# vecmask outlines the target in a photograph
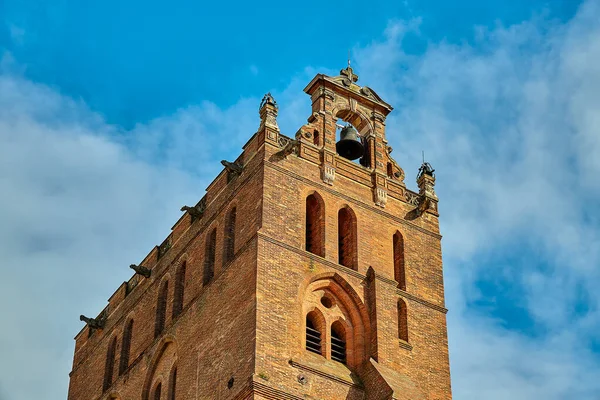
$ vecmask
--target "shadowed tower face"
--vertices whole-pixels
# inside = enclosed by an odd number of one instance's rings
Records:
[[[313,104],[307,121],[292,138],[281,133],[277,123],[278,105],[269,93],[260,104],[258,128],[235,161],[223,161],[224,168],[195,205],[182,207],[183,215],[173,226],[171,234],[135,267],[136,274],[117,289],[96,319],[83,318],[87,325],[77,336],[68,400],[115,399],[169,400],[200,399],[360,399],[451,400],[438,209],[434,171],[426,162],[417,174],[418,192],[406,188],[404,171],[390,154],[384,123],[392,109],[373,89],[358,85],[358,77],[349,66],[336,76],[317,75],[305,89]]]

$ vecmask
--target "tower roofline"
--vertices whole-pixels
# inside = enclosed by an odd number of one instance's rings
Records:
[[[340,75],[333,77],[323,74],[317,74],[304,89],[305,93],[312,95],[322,81],[327,82],[334,86],[334,89],[341,93],[346,95],[357,96],[362,100],[366,102],[379,107],[386,117],[393,109],[393,107],[382,99],[375,91],[367,86],[361,86],[354,83],[358,80],[358,76],[354,74],[351,67],[348,67],[340,71]]]

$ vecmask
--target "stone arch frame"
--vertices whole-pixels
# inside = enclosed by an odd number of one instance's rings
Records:
[[[177,318],[183,309],[185,304],[185,289],[188,285],[189,279],[188,280],[189,270],[189,257],[187,252],[180,256],[174,264],[173,294],[172,314],[171,318],[173,319]]]
[[[358,270],[358,260],[359,262],[358,253],[359,252],[358,245],[359,242],[358,237],[358,221],[356,213],[347,203],[343,203],[338,209],[336,217],[337,219],[337,233],[336,237],[338,238],[337,251],[338,249],[338,263],[346,267],[354,270]],[[342,210],[346,210],[349,214],[350,218],[350,232],[352,236],[349,240],[351,245],[351,250],[352,250],[350,266],[343,264],[340,259],[340,248],[339,244],[340,232],[340,214]]]
[[[331,112],[333,116],[353,125],[357,130],[360,135],[364,138],[366,138],[374,132],[374,128],[372,123],[370,119],[362,110],[358,108],[354,109],[350,108],[346,105],[336,104]]]
[[[406,245],[404,235],[400,230],[396,229],[392,235],[392,248],[393,272],[394,280],[398,283],[397,287],[402,290],[406,290]]]
[[[321,310],[317,307],[311,307],[304,313],[304,317],[302,321],[303,331],[303,348],[306,349],[306,320],[308,319],[309,315],[313,315],[318,326],[318,329],[321,334],[321,355],[325,356],[327,351],[326,338],[327,322]]]
[[[206,227],[203,237],[203,248],[202,271],[202,285],[205,286],[213,280],[216,273],[216,269],[218,257],[218,253],[217,251],[219,239],[219,229],[223,227],[215,219],[210,225]],[[208,257],[209,247],[208,245],[209,237],[213,232],[214,230],[215,234],[213,253],[214,260],[212,264],[212,274],[211,278],[207,280],[207,268],[209,260]]]
[[[118,334],[113,334],[108,342],[108,346],[106,352],[104,368],[102,391],[105,392],[112,386],[115,381],[115,369],[116,359],[118,348]]]
[[[402,298],[397,299],[397,319],[398,339],[408,343],[409,341],[408,316],[408,307],[407,302]]]
[[[301,208],[304,212],[304,249],[318,256],[325,258],[326,252],[326,222],[327,218],[326,209],[327,209],[325,201],[321,194],[315,190],[310,190],[303,194]],[[320,235],[316,240],[319,242],[317,251],[309,251],[307,248],[307,242],[308,238],[306,229],[307,227],[308,218],[307,201],[310,196],[314,196],[321,209],[320,216],[321,220],[319,221]]]
[[[178,350],[177,342],[174,336],[168,335],[161,339],[155,348],[155,351],[151,357],[142,390],[142,400],[153,400],[150,397],[158,383],[164,381],[157,379],[155,382],[155,374],[159,363],[170,345],[174,346],[173,349],[175,356],[172,364],[169,369],[169,373],[170,373],[174,365],[178,365]],[[165,388],[164,384],[161,389]]]
[[[133,342],[136,323],[135,312],[133,310],[128,313],[124,319],[125,322],[122,326],[122,332],[121,348],[119,362],[119,368],[118,375],[120,376],[124,374],[127,370],[131,364],[131,350],[133,347]]]
[[[364,362],[370,358],[371,330],[369,315],[365,305],[356,291],[341,275],[335,272],[328,272],[313,277],[299,287],[300,308],[298,317],[301,321],[305,332],[305,319],[308,312],[314,307],[306,303],[306,297],[314,291],[324,290],[333,296],[345,317],[344,325],[346,329],[346,344],[347,366],[351,369],[358,369]],[[323,338],[327,344],[326,358],[330,358],[329,337],[331,325],[337,318],[327,321],[327,312],[323,313],[326,323],[326,327]],[[297,339],[303,341],[301,344],[303,349],[305,344],[305,333]],[[317,306],[322,313],[324,311]]]
[[[156,300],[155,320],[155,324],[154,337],[158,337],[164,330],[167,325],[167,321],[169,300],[169,286],[172,282],[171,275],[167,272],[161,279],[159,284],[157,285]],[[162,328],[159,332],[158,325],[159,321],[158,320],[160,316],[159,313],[159,307],[164,307],[164,313],[160,309],[163,319],[163,324]],[[164,301],[161,301],[161,295],[164,291],[165,297]],[[166,290],[163,289],[166,283]]]
[[[237,200],[233,200],[228,206],[224,214],[223,223],[222,230],[223,228],[223,241],[222,264],[223,268],[235,257],[236,251],[236,242],[240,241],[236,239],[236,232],[239,225],[239,209]],[[233,234],[230,239],[228,230],[232,213],[234,210],[235,212],[233,224]],[[231,243],[228,242],[231,240]]]

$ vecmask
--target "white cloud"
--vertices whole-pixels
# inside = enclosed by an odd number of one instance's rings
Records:
[[[479,31],[476,45],[430,44],[424,55],[405,55],[401,43],[410,26],[388,28],[386,40],[358,50],[361,78],[398,107],[387,127],[388,137],[409,177],[416,172],[422,148],[437,169],[446,271],[453,386],[456,399],[598,398],[600,386],[593,377],[600,373],[600,357],[588,347],[600,326],[598,285],[600,281],[599,185],[600,123],[598,117],[600,70],[600,11],[597,2],[587,2],[574,19],[563,26],[539,19],[510,27]],[[493,320],[470,306],[474,300],[485,298],[475,283],[492,278],[524,293],[523,304],[541,333],[534,337],[519,329],[519,322]],[[512,256],[514,264],[506,264],[502,256]],[[583,297],[587,312],[578,311]]]
[[[387,127],[394,154],[407,173],[409,187],[417,170],[422,148],[437,170],[442,222],[454,395],[458,399],[597,399],[600,359],[588,346],[600,327],[598,286],[600,282],[599,179],[600,34],[598,1],[589,1],[572,21],[562,25],[538,19],[515,26],[492,30],[478,29],[476,45],[430,44],[425,54],[407,54],[401,49],[405,35],[419,35],[419,20],[389,23],[384,39],[352,50],[362,84],[368,84],[396,107]],[[244,99],[225,110],[208,101],[128,130],[106,124],[99,115],[50,88],[23,79],[7,55],[0,64],[0,182],[4,193],[0,201],[0,255],[3,265],[0,299],[3,328],[0,332],[0,394],[15,399],[65,397],[72,356],[72,335],[80,329],[79,313],[93,315],[102,309],[118,282],[131,276],[127,264],[139,260],[168,233],[181,205],[199,200],[207,183],[220,170],[218,159],[232,159],[258,126],[258,98]],[[489,296],[476,283],[492,276],[524,293],[518,300],[541,330],[536,337],[519,330],[516,322],[499,320],[471,306],[472,302]],[[338,71],[306,68],[285,89],[274,94],[280,105],[280,127],[291,137],[310,113],[310,100],[301,90],[317,71],[332,74]],[[576,310],[583,298],[588,312]]]

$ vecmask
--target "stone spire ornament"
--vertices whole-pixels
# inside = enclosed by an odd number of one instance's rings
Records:
[[[278,107],[276,102],[269,91],[263,98],[260,104],[259,113],[261,121],[260,125],[259,130],[268,127],[275,130],[279,132],[279,128],[277,123]]]
[[[437,204],[439,200],[434,190],[435,182],[435,171],[429,163],[424,161],[419,169],[417,177],[417,182],[419,189],[419,215],[425,212],[429,212],[435,215],[439,215]]]

